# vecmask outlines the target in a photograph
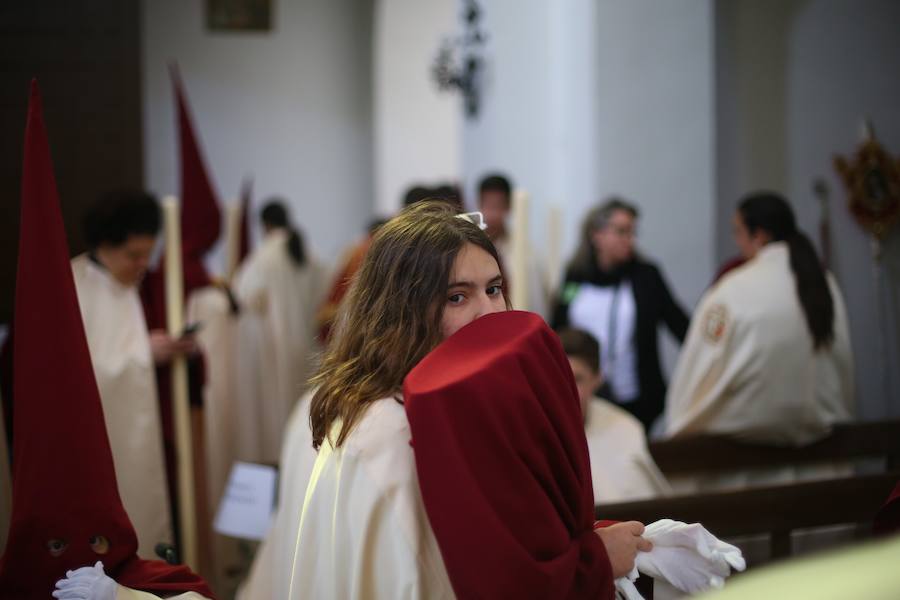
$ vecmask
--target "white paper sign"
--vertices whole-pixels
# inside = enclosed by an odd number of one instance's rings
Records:
[[[214,525],[215,532],[225,535],[252,540],[262,540],[268,530],[273,513],[275,489],[277,474],[275,467],[237,461],[232,468],[226,489],[219,506]]]

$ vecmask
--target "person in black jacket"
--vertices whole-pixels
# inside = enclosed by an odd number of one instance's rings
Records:
[[[585,219],[581,244],[567,268],[566,275],[557,298],[551,321],[553,328],[569,326],[586,330],[601,342],[600,370],[608,376],[604,396],[614,400],[640,420],[648,431],[658,416],[663,412],[666,388],[659,361],[657,331],[659,323],[664,323],[679,342],[683,342],[688,326],[688,317],[670,292],[658,268],[638,255],[634,246],[639,209],[621,199],[613,198],[590,211]]]

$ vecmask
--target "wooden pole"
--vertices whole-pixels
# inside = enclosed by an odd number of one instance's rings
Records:
[[[241,201],[238,199],[227,206],[226,213],[226,262],[225,275],[226,281],[231,282],[239,265],[241,216]]]
[[[512,250],[511,287],[511,300],[514,308],[518,310],[530,310],[528,294],[529,288],[528,275],[529,203],[529,195],[524,189],[516,189],[513,195],[513,229],[511,233]]]
[[[186,356],[176,354],[171,364],[172,404],[175,430],[180,539],[183,562],[192,569],[197,569],[196,506],[195,502],[193,456],[191,434],[191,423],[188,394],[188,377]],[[174,338],[181,336],[184,325],[184,308],[180,218],[178,203],[175,197],[169,195],[163,201],[166,249],[165,254],[166,306],[168,334]]]

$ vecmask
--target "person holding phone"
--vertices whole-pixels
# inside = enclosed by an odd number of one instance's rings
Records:
[[[89,251],[72,260],[74,279],[92,362],[100,393],[120,494],[137,533],[140,557],[155,558],[154,547],[161,542],[172,543],[172,527],[154,366],[169,362],[175,354],[195,351],[195,343],[190,335],[174,338],[163,330],[148,331],[137,288],[146,273],[160,227],[160,210],[155,197],[141,191],[119,191],[106,194],[88,211],[84,223]]]

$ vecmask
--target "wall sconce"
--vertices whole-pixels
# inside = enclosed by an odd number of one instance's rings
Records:
[[[432,67],[431,73],[440,90],[459,90],[463,97],[466,117],[471,118],[477,117],[480,104],[480,74],[483,68],[484,60],[479,53],[488,38],[480,29],[481,10],[475,0],[468,0],[463,13],[464,34],[457,38],[444,38]]]

